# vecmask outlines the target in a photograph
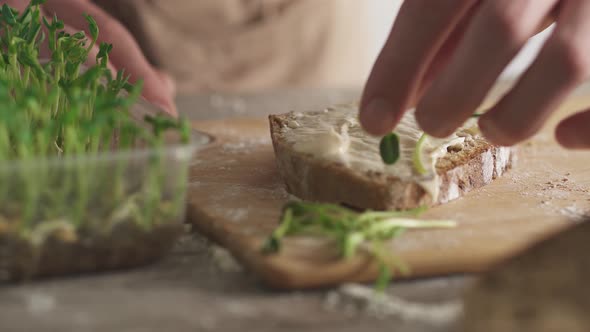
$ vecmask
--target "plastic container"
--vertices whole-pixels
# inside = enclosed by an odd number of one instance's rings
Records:
[[[193,142],[188,145],[171,145],[158,149],[144,149],[45,159],[22,160],[0,165],[0,281],[13,281],[30,279],[36,277],[83,273],[133,267],[151,262],[163,256],[182,232],[185,212],[190,160],[195,152],[207,141],[205,136],[195,132]]]

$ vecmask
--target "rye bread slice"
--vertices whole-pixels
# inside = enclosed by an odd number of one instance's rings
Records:
[[[408,209],[445,203],[458,198],[470,191],[488,184],[511,167],[515,157],[513,149],[505,147],[497,147],[480,137],[467,142],[460,151],[451,150],[436,162],[436,171],[440,179],[440,192],[436,200],[417,182],[378,172],[354,170],[341,163],[325,161],[310,154],[297,152],[292,142],[287,139],[290,132],[289,123],[296,118],[295,112],[269,116],[271,135],[279,172],[285,182],[287,191],[300,199],[311,201],[342,204],[361,209],[385,210]]]

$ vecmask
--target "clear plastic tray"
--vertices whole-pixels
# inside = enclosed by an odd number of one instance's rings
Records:
[[[207,137],[194,132],[192,143],[187,145],[171,145],[158,149],[145,149],[43,159],[20,160],[0,165],[0,281],[12,281],[38,277],[107,270],[135,266],[151,262],[166,253],[182,231],[186,202],[190,161],[195,152],[207,142]],[[145,103],[138,106],[143,114],[147,107]]]

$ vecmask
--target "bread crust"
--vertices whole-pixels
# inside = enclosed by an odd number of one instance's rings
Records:
[[[309,154],[297,152],[285,138],[282,129],[286,126],[291,113],[269,116],[271,135],[279,172],[284,180],[287,191],[298,198],[311,201],[342,204],[361,209],[383,210],[410,209],[426,205],[430,206],[445,203],[458,198],[470,191],[488,184],[512,167],[515,157],[514,149],[505,147],[497,147],[482,139],[476,139],[461,151],[451,152],[437,161],[436,170],[441,180],[440,193],[436,201],[415,181],[403,180],[394,176],[373,172],[355,172],[338,163],[321,161]]]

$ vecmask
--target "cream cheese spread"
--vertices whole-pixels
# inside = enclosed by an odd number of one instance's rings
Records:
[[[290,132],[285,137],[297,152],[311,154],[315,157],[323,160],[342,164],[354,171],[367,172],[376,172],[397,177],[402,180],[417,182],[435,201],[439,196],[440,180],[435,168],[436,162],[448,153],[449,147],[460,150],[467,140],[471,139],[479,134],[476,120],[471,119],[451,136],[443,139],[427,137],[422,153],[421,160],[427,170],[427,174],[418,174],[414,167],[413,156],[417,143],[423,134],[416,122],[413,110],[406,112],[395,130],[400,139],[401,156],[399,161],[392,165],[387,165],[382,161],[379,150],[380,138],[369,135],[362,128],[358,120],[358,105],[341,105],[326,109],[322,112],[298,113],[293,113],[291,119],[283,130]]]

